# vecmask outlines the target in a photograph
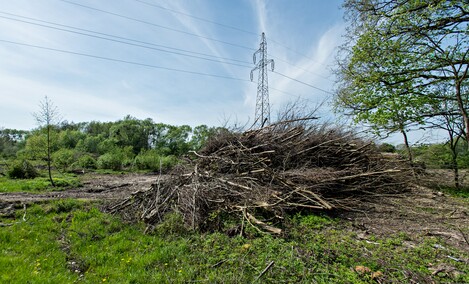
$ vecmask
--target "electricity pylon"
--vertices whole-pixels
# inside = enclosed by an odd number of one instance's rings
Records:
[[[258,126],[260,128],[270,124],[270,113],[269,96],[268,85],[267,66],[271,63],[271,70],[274,71],[274,63],[273,59],[267,59],[267,44],[265,34],[263,31],[261,38],[260,48],[253,54],[253,63],[256,64],[256,54],[260,54],[260,59],[257,63],[256,67],[251,70],[250,77],[251,81],[253,81],[253,72],[259,69],[258,82],[256,104],[254,126]]]

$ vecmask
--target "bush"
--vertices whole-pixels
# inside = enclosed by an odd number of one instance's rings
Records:
[[[52,160],[55,166],[59,169],[63,171],[65,171],[69,170],[70,166],[74,163],[76,159],[77,153],[75,150],[67,149],[59,149],[59,150],[53,153],[52,156]]]
[[[163,171],[167,171],[173,168],[177,163],[177,158],[173,156],[163,156],[159,154],[156,150],[150,150],[139,153],[135,158],[134,161],[134,166],[139,170]]]
[[[96,169],[97,167],[97,163],[95,158],[88,154],[84,154],[86,155],[81,156],[78,161],[78,165],[80,168],[87,169]]]
[[[10,178],[25,179],[32,179],[38,176],[39,175],[37,171],[34,167],[29,161],[25,160],[15,160],[10,166],[8,170],[7,174]]]
[[[134,158],[132,147],[128,146],[121,148],[116,148],[100,156],[97,161],[97,167],[101,169],[121,170],[125,167],[132,165]]]
[[[377,147],[380,152],[391,153],[395,153],[396,151],[396,147],[393,145],[388,143],[385,143],[378,145],[378,147]]]
[[[123,166],[123,162],[124,158],[122,154],[117,152],[111,152],[102,155],[98,158],[97,163],[97,167],[101,169],[121,170]]]

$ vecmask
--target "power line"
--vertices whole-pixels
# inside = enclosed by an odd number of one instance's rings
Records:
[[[218,78],[228,79],[232,80],[249,82],[249,80],[232,77],[220,75],[199,72],[187,70],[173,68],[137,62],[120,59],[118,59],[101,56],[84,53],[77,52],[59,49],[47,47],[25,43],[16,42],[7,40],[0,39],[0,42],[8,43],[23,46],[46,50],[63,53],[71,54],[86,57],[116,62],[146,67],[171,71],[190,74],[199,75]]]
[[[194,19],[212,24],[226,28],[257,36],[257,33],[238,28],[233,26],[221,23],[211,20],[183,12],[165,7],[155,4],[140,0],[134,0],[134,1],[150,6],[169,11],[173,13],[180,14]],[[265,37],[270,41],[286,49],[306,58],[314,62],[324,65],[324,64],[310,57],[287,46],[282,43],[275,40],[269,37]]]
[[[204,60],[220,63],[249,68],[251,68],[251,66],[244,65],[230,62],[217,60],[203,57],[186,54],[179,52],[146,46],[141,44],[137,44],[120,40],[112,39],[107,37],[115,37],[115,36],[103,33],[96,33],[101,34],[108,36],[106,37],[99,36],[65,29],[46,25],[27,21],[3,16],[0,15],[0,18],[2,18],[16,21],[29,24],[43,27],[72,33],[86,36],[100,39],[115,42],[133,46],[164,52],[184,56]],[[129,41],[136,41],[121,37],[117,37]],[[161,46],[163,45],[158,45],[169,49],[173,49],[171,47]],[[87,30],[87,32],[95,33],[97,32]],[[150,45],[155,45],[150,43],[144,43]],[[185,52],[189,52],[191,51],[182,50]],[[74,29],[78,28],[70,27]],[[235,61],[240,61],[239,59]],[[241,61],[247,63],[247,62]]]
[[[273,42],[273,43],[278,45],[299,55],[307,59],[322,65],[325,66],[327,66],[326,65],[306,55],[291,48],[279,42],[269,38],[269,40]]]
[[[240,60],[229,58],[216,56],[214,55],[203,53],[172,47],[148,42],[119,36],[109,34],[81,28],[71,26],[52,22],[24,16],[0,11],[0,13],[12,16],[30,20],[62,27],[73,29],[77,30],[106,36],[114,38],[126,40],[128,41],[140,43],[153,46],[166,48],[184,52],[189,53],[220,59],[249,64],[251,64],[251,62]]]
[[[331,92],[320,88],[310,84],[288,76],[278,72],[274,71],[272,72],[274,73],[284,77],[297,82],[310,87],[320,91],[324,92],[328,94],[334,95],[335,94]]]
[[[120,14],[108,11],[77,3],[66,0],[58,0],[69,4],[70,4],[93,10],[103,13],[126,19],[145,24],[176,32],[197,37],[225,44],[244,49],[252,51],[255,51],[255,49],[241,45],[220,40],[188,32],[161,25],[146,21],[127,16]]]
[[[272,57],[278,60],[288,64],[296,68],[304,71],[314,75],[322,78],[329,81],[333,82],[333,80],[332,80],[327,77],[320,74],[316,73],[304,68],[297,66],[294,64],[288,61],[282,59],[278,57],[271,54],[268,54]]]
[[[63,2],[85,8],[97,11],[103,13],[126,19],[153,26],[172,31],[201,38],[221,43],[248,50],[255,51],[255,49],[245,46],[216,39],[192,33],[184,31],[161,25],[146,21],[131,17],[116,13],[93,7],[81,4],[66,0],[58,0]],[[171,10],[181,14],[182,14],[208,22],[222,26],[228,26],[223,24],[219,23],[199,17],[194,16],[189,14],[174,10]],[[297,66],[289,62],[277,57],[273,57],[288,64],[294,67],[310,73],[323,78],[329,79],[303,68]],[[272,39],[273,42],[286,48],[312,61],[317,62],[317,61],[288,47]],[[135,1],[147,4],[149,3],[138,0]],[[325,64],[319,63],[323,65]]]
[[[139,2],[143,4],[161,9],[169,11],[173,13],[180,14],[194,19],[212,24],[220,26],[225,28],[230,29],[257,36],[258,35],[257,33],[241,29],[240,28],[224,24],[200,17],[196,16],[183,12],[165,7],[155,4],[140,0],[135,0],[133,1]]]

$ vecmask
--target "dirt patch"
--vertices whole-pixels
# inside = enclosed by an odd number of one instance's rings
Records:
[[[14,203],[19,202],[25,203],[49,200],[73,198],[73,199],[96,200],[115,200],[122,199],[128,196],[133,192],[150,187],[152,183],[155,183],[159,177],[158,175],[150,174],[126,174],[116,175],[94,174],[88,174],[83,177],[83,186],[79,188],[76,188],[63,191],[56,191],[41,193],[27,193],[23,192],[11,193],[0,193],[0,202]]]
[[[409,246],[423,241],[425,237],[432,236],[438,237],[442,239],[446,242],[462,250],[469,251],[469,200],[461,198],[455,198],[422,186],[415,186],[412,190],[402,194],[383,196],[377,195],[372,202],[364,204],[363,208],[356,210],[341,213],[340,217],[347,219],[353,222],[353,226],[360,235],[365,238],[369,235],[375,235],[384,237],[402,232],[411,238],[408,243]]]

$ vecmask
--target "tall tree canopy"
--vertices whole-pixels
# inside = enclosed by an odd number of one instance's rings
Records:
[[[336,105],[355,117],[356,121],[370,124],[375,130],[390,133],[399,131],[404,133],[412,125],[425,126],[427,121],[442,115],[451,115],[461,120],[467,140],[469,140],[468,93],[463,90],[468,81],[469,57],[469,1],[459,0],[346,0],[344,4],[349,25],[346,42],[339,57],[337,73],[340,79],[336,95]],[[449,89],[446,93],[440,91],[442,86]],[[450,109],[439,106],[455,106]]]

